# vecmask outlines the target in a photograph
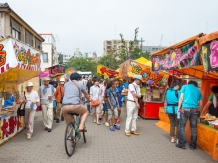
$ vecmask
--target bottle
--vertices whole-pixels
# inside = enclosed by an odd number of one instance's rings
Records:
[[[177,119],[180,119],[180,111],[178,111],[177,114]]]

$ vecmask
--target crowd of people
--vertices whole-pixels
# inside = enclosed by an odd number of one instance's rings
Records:
[[[28,82],[26,87],[26,91],[21,103],[25,103],[25,122],[27,139],[31,139],[33,133],[34,119],[37,107],[41,104],[43,123],[45,127],[45,131],[50,132],[52,131],[52,125],[54,120],[58,123],[64,120],[67,124],[72,121],[72,117],[68,112],[74,112],[81,115],[81,121],[79,127],[79,131],[88,131],[85,127],[85,122],[89,114],[93,117],[93,123],[96,123],[97,125],[101,125],[101,122],[104,118],[104,125],[108,127],[110,131],[120,130],[120,119],[123,101],[127,100],[127,118],[126,122],[125,133],[126,136],[130,136],[130,133],[137,135],[139,134],[136,130],[136,120],[138,116],[138,112],[139,104],[137,99],[141,97],[139,84],[140,86],[142,78],[139,74],[134,77],[134,82],[129,84],[126,80],[117,79],[112,75],[106,80],[102,80],[95,77],[91,79],[82,78],[80,74],[76,73],[72,73],[69,79],[64,78],[60,78],[59,82],[56,81],[54,76],[46,77],[42,78],[42,84],[37,92],[33,90],[33,82]],[[127,99],[122,96],[122,91],[129,88],[128,93]],[[130,125],[132,127],[130,130]]]

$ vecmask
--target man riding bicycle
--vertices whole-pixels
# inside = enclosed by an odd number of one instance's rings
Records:
[[[82,107],[81,101],[82,103],[82,94],[80,93],[83,93],[88,103],[89,101],[90,103],[90,99],[85,87],[79,80],[81,79],[81,75],[75,72],[71,74],[70,79],[69,81],[65,83],[64,88],[64,95],[62,103],[62,110],[64,118],[67,124],[73,120],[72,117],[73,116],[67,113],[72,112],[81,115],[81,119],[79,127],[79,131],[81,132],[86,131],[85,126],[85,122],[87,118],[88,114],[87,108],[83,106]]]

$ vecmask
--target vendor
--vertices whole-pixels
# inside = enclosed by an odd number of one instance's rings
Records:
[[[9,107],[7,106],[12,106],[14,103],[14,99],[13,92],[10,92],[9,99],[4,101],[4,108]]]
[[[202,115],[205,115],[207,113],[212,114],[210,115],[218,117],[218,107],[217,103],[218,99],[218,86],[213,86],[211,90],[212,90],[212,94],[210,95],[207,103],[203,109],[202,111]]]

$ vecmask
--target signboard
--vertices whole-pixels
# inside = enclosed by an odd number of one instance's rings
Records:
[[[153,71],[166,70],[172,70],[177,69],[186,68],[197,65],[200,65],[199,49],[199,45],[197,41],[196,41],[177,49],[173,49],[171,50],[167,53],[163,55],[159,56],[152,56],[152,69]]]
[[[213,40],[213,41],[206,43],[203,45],[202,45],[200,53],[201,58],[204,68],[205,72],[211,72],[215,71],[218,72],[218,40]]]
[[[14,39],[10,38],[6,38],[6,39],[0,41],[0,73],[4,73],[5,72],[10,68],[14,68],[16,67],[20,69],[35,71],[44,71],[44,69],[42,57],[41,52],[34,49]]]
[[[98,64],[97,69],[97,73],[100,75],[106,76],[115,75],[113,76],[117,77],[119,76],[119,72],[116,71],[108,68],[100,64]]]
[[[48,68],[49,73],[55,75],[59,73],[65,73],[65,70],[64,66],[60,65],[56,65]]]
[[[74,68],[70,68],[65,71],[65,75],[68,79],[72,73],[76,71],[75,70]]]
[[[146,66],[137,62],[132,60],[129,60],[120,65],[120,76],[124,78],[125,77],[133,77],[137,74],[142,75],[142,81],[145,82],[150,85],[158,87],[166,84],[168,80],[168,74],[162,72],[158,72],[158,71],[153,72],[149,66]]]
[[[13,115],[8,116],[0,120],[0,144],[1,144],[5,141],[6,141],[10,138],[14,136],[17,132],[21,131],[23,127],[22,118],[23,117],[19,117],[17,114],[13,114]]]

